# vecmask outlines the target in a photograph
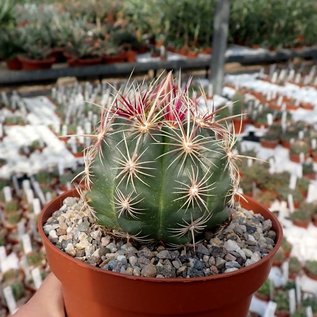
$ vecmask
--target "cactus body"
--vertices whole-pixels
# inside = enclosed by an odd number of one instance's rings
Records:
[[[204,231],[222,223],[229,217],[228,204],[231,200],[236,185],[235,172],[231,156],[230,135],[224,128],[212,120],[213,116],[200,115],[194,102],[188,98],[187,90],[182,91],[173,85],[170,73],[163,82],[150,88],[150,93],[143,95],[144,99],[136,97],[140,92],[134,91],[133,103],[119,97],[114,102],[114,106],[102,115],[101,128],[98,135],[96,144],[88,151],[86,163],[87,182],[89,190],[86,196],[94,210],[99,223],[118,232],[124,232],[133,237],[144,239],[151,239],[177,245],[195,241]]]

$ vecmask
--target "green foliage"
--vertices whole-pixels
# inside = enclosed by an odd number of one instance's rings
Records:
[[[289,299],[288,292],[282,289],[277,291],[274,297],[274,301],[276,302],[277,306],[276,312],[277,311],[289,311]]]
[[[18,210],[19,206],[18,202],[16,200],[12,200],[12,201],[5,202],[4,207],[4,212],[7,214],[15,213]]]
[[[15,15],[14,8],[16,4],[16,1],[14,0],[2,0],[0,3],[0,28],[7,27],[15,23]],[[3,31],[2,29],[1,34]]]
[[[270,296],[271,290],[272,285],[271,284],[272,282],[268,279],[267,279],[260,288],[259,288],[257,292],[265,296]]]
[[[178,48],[186,47],[187,48],[210,47],[213,28],[213,21],[214,1],[196,0],[197,1],[187,0],[153,0],[147,1],[133,0],[127,2],[125,5],[126,10],[132,24],[143,33],[149,33],[158,37],[163,36],[166,44]]]
[[[293,212],[290,216],[291,219],[294,220],[300,220],[309,221],[310,219],[310,214],[308,210],[297,210]]]
[[[289,253],[291,252],[292,248],[292,244],[284,237],[283,236],[281,247],[284,251],[284,252]]]
[[[313,296],[309,297],[306,298],[302,300],[304,301],[302,303],[304,307],[309,307],[310,305],[311,309],[312,307],[313,313],[317,313],[317,298]]]
[[[4,120],[4,124],[13,125],[25,125],[26,121],[22,116],[16,115],[12,115],[14,116],[7,116]]]
[[[183,90],[174,83],[171,72],[164,80],[149,86],[147,92],[136,88],[117,96],[112,108],[105,112],[97,138],[97,142],[86,155],[85,181],[88,188],[87,197],[89,203],[93,208],[100,224],[131,237],[162,241],[173,244],[182,244],[197,240],[205,229],[210,229],[223,223],[229,216],[229,206],[237,189],[238,175],[231,152],[234,145],[234,138],[222,125],[212,122],[213,114],[199,115],[189,98],[187,90]]]
[[[12,289],[13,294],[16,301],[23,298],[25,295],[25,288],[22,282],[20,281],[15,281],[10,285]]]
[[[317,276],[317,261],[315,260],[307,260],[304,264],[304,266],[305,270],[306,270],[313,275]]]
[[[40,60],[45,59],[49,53],[51,46],[51,42],[48,28],[44,26],[44,25],[40,23],[32,24],[30,23],[23,27],[24,28],[19,28],[21,39],[23,46],[24,51],[23,55],[31,59]]]
[[[293,0],[236,0],[232,2],[230,21],[230,33],[231,41],[238,44],[245,44],[250,46],[255,45],[259,45],[271,48],[292,47],[305,44],[310,45],[316,42],[317,30],[316,26],[317,22],[317,8],[316,1],[312,0],[303,1]]]
[[[296,274],[300,272],[301,268],[301,263],[297,257],[293,256],[291,258],[290,256],[289,263],[289,269],[290,273],[296,273]]]
[[[44,256],[42,252],[38,251],[32,251],[31,253],[27,254],[27,259],[28,265],[32,267],[36,266],[40,266],[42,263],[44,259]]]

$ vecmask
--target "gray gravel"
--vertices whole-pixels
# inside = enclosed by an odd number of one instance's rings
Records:
[[[69,197],[64,200],[62,207],[52,215],[44,226],[44,231],[52,243],[71,256],[97,267],[130,275],[161,278],[184,277],[199,277],[234,271],[257,262],[268,253],[274,246],[275,233],[272,229],[271,220],[265,220],[261,215],[242,209],[237,212],[233,213],[232,220],[228,225],[221,228],[215,233],[209,232],[205,233],[205,240],[195,244],[195,249],[191,246],[183,247],[176,249],[168,249],[162,245],[152,244],[142,245],[138,242],[132,243],[106,234],[102,228],[94,223],[94,219],[90,212],[83,202],[77,198]]]

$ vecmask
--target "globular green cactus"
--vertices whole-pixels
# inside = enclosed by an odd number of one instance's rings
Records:
[[[187,85],[184,89],[175,84],[171,72],[162,80],[153,83],[145,89],[140,86],[129,89],[126,93],[118,92],[110,106],[102,110],[100,126],[95,138],[95,143],[86,151],[84,177],[87,190],[85,198],[94,211],[99,223],[115,232],[124,233],[128,237],[153,240],[177,245],[195,242],[204,231],[223,223],[229,217],[231,204],[238,185],[239,178],[235,164],[235,155],[233,151],[234,137],[225,126],[215,121],[215,112],[201,113],[197,101],[190,98]]]

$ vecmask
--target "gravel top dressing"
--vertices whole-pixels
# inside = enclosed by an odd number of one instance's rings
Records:
[[[163,278],[188,277],[200,277],[222,273],[231,272],[255,263],[268,254],[274,248],[276,235],[272,228],[271,220],[265,220],[262,215],[254,213],[239,207],[232,214],[232,220],[214,232],[206,232],[204,240],[195,243],[195,247],[191,246],[173,248],[155,243],[143,243],[120,238],[108,234],[103,228],[96,224],[90,208],[79,198],[69,197],[64,200],[62,207],[53,214],[44,226],[44,230],[51,242],[63,251],[75,258],[99,268],[128,275]]]

